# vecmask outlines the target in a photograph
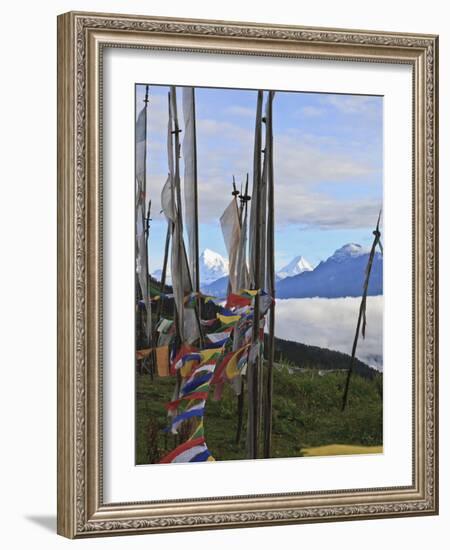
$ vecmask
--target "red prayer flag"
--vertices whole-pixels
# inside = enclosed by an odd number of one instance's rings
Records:
[[[251,304],[251,299],[246,297],[241,296],[236,294],[230,293],[227,300],[225,308],[237,307],[241,307],[248,306]]]

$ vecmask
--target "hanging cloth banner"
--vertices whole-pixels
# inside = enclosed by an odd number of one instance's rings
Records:
[[[236,288],[246,288],[250,285],[248,268],[247,263],[247,230],[248,210],[246,198],[245,201],[246,201],[240,211],[243,213],[243,220],[241,214],[240,224],[241,228],[240,235],[240,239],[238,244],[238,248],[236,264],[236,273],[237,277],[236,284]],[[246,189],[248,189],[248,178],[247,180]],[[244,196],[247,196],[247,191],[245,191]]]
[[[197,259],[199,254],[198,245],[197,227],[198,219],[197,206],[198,202],[197,193],[197,164],[196,141],[195,102],[195,92],[193,87],[183,87],[182,92],[182,98],[184,121],[185,122],[183,145],[182,145],[184,160],[184,196],[185,206],[184,217],[188,240],[188,246],[189,266],[193,285],[196,290],[199,275],[197,272]]]
[[[223,236],[229,259],[229,279],[232,292],[236,292],[237,288],[237,261],[240,239],[240,225],[238,205],[235,196],[233,198],[221,216],[220,221]]]
[[[192,285],[183,237],[183,227],[181,217],[181,204],[177,204],[176,195],[180,195],[179,184],[179,174],[175,168],[174,155],[178,155],[178,151],[174,151],[172,139],[172,128],[176,128],[176,103],[175,88],[172,86],[170,95],[169,108],[168,139],[169,179],[163,189],[161,200],[162,207],[165,215],[172,223],[171,270],[173,291],[178,321],[178,328],[181,340],[190,343],[194,342],[199,336],[199,331],[194,310],[185,308],[184,297],[192,293]]]
[[[169,348],[166,344],[166,346],[161,346],[156,348],[156,359],[158,375],[161,377],[166,377],[170,375],[169,368]]]
[[[249,241],[249,273],[250,285],[254,287],[257,280],[260,272],[260,258],[258,259],[261,241],[260,237],[261,223],[261,162],[262,136],[262,115],[263,93],[260,89],[257,98],[257,105],[255,127],[253,170],[252,200],[250,206]]]
[[[135,153],[136,165],[136,179],[142,188],[145,177],[145,172],[146,156],[145,152],[146,134],[146,125],[147,121],[146,106],[140,111],[136,122],[135,135],[135,145],[136,149]],[[143,197],[137,195],[138,200],[143,200]]]
[[[136,177],[136,243],[137,247],[136,262],[136,271],[146,313],[146,318],[144,324],[144,329],[146,341],[149,342],[151,331],[151,306],[148,287],[147,272],[148,260],[146,234],[147,223],[146,216],[146,192],[145,187],[146,167],[147,103],[139,114],[136,122],[135,133],[135,155]]]

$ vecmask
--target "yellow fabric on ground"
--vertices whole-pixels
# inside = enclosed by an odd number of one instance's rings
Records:
[[[383,452],[383,446],[359,446],[353,445],[333,444],[323,446],[307,448],[302,449],[302,453],[304,457],[317,456],[331,456],[342,455],[365,454],[379,454]]]

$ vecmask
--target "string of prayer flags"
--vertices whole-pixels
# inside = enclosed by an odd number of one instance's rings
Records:
[[[181,397],[177,399],[166,404],[165,403],[165,408],[168,410],[176,410],[180,405],[183,401],[185,401],[195,399],[200,399],[202,400],[207,399],[208,393],[209,392],[192,392],[192,393]]]
[[[194,421],[190,438],[162,459],[160,463],[175,462],[197,462],[214,460],[204,441],[204,418],[206,403],[211,385],[215,385],[213,398],[217,400],[221,398],[225,383],[230,383],[237,395],[242,391],[242,375],[246,373],[248,364],[252,364],[262,352],[264,334],[265,314],[272,303],[272,298],[265,291],[244,289],[235,294],[230,293],[225,306],[219,305],[216,319],[202,320],[202,325],[211,329],[206,335],[208,343],[206,348],[199,349],[184,343],[171,360],[171,374],[180,373],[182,381],[172,401],[166,404],[170,420],[170,431],[175,434],[184,421]],[[259,340],[252,344],[253,310],[253,297],[260,294]],[[163,320],[158,326],[158,331],[170,330],[173,324],[170,320]],[[191,293],[185,297],[184,304],[193,303],[200,293]]]
[[[188,451],[195,449],[196,447],[201,449],[196,451],[198,455],[199,452],[203,452],[205,446],[205,440],[204,436],[200,436],[193,439],[190,439],[178,446],[172,451],[163,457],[160,461],[161,463],[184,462],[189,461],[184,457],[189,456],[191,458],[196,455],[190,456],[192,452],[184,456],[183,455]]]
[[[203,400],[198,403],[188,408],[183,412],[175,417],[172,421],[171,428],[171,432],[174,434],[178,434],[177,430],[181,423],[185,420],[195,417],[203,417],[205,408],[205,400]]]
[[[196,391],[204,391],[204,384],[209,385],[209,381],[211,380],[213,373],[208,373],[195,377],[192,381],[187,383],[182,386],[180,393],[181,396],[187,395],[191,392]]]
[[[176,371],[183,366],[182,362],[182,358],[187,354],[197,351],[196,348],[186,344],[183,344],[173,359],[170,366],[171,374],[176,374]]]

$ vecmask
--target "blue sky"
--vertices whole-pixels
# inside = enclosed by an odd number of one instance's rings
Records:
[[[276,243],[276,270],[280,269],[295,256],[302,255],[314,264],[329,257],[336,249],[348,242],[370,245],[372,232],[382,201],[382,165],[383,101],[381,97],[310,93],[277,92],[273,103]],[[233,173],[239,183],[245,179],[246,171],[251,175],[256,102],[256,91],[245,90],[196,88],[196,101],[199,196],[199,228],[200,250],[209,248],[226,256],[218,219],[231,198],[231,183]],[[160,211],[160,192],[167,176],[167,86],[150,86],[150,99],[148,115],[148,139],[147,172],[148,197],[152,199],[152,217],[150,241],[150,272],[161,267],[166,229],[166,222]],[[142,108],[145,85],[137,85],[136,90],[137,112]],[[181,88],[177,88],[179,122],[182,129]]]

